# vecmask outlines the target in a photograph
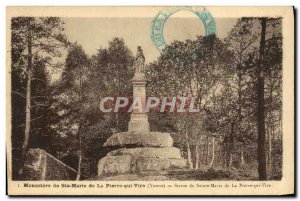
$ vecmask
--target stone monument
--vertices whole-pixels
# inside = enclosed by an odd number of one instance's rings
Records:
[[[144,73],[145,63],[145,58],[142,50],[140,46],[138,46],[136,59],[135,64],[135,71],[134,76],[132,80],[133,88],[133,100],[135,100],[139,99],[141,102],[142,107],[142,111],[134,110],[133,111],[131,115],[131,119],[129,123],[128,130],[130,132],[149,132],[150,128],[149,127],[148,116],[146,112],[145,113],[146,97],[146,81],[143,71]]]
[[[135,62],[135,73],[132,80],[133,88],[133,100],[137,99],[141,101],[143,106],[141,110],[134,109],[131,114],[131,117],[128,128],[128,132],[123,132],[114,134],[104,143],[104,147],[111,147],[116,149],[110,152],[98,162],[98,176],[102,175],[121,174],[136,174],[140,172],[163,171],[172,168],[182,168],[186,167],[186,160],[182,158],[180,150],[173,146],[173,140],[169,133],[154,132],[150,132],[147,112],[145,112],[146,94],[146,81],[144,73],[145,63],[145,58],[141,47],[137,47],[137,54]]]

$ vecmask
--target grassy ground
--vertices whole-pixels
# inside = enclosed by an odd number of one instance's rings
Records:
[[[184,169],[175,169],[167,171],[159,172],[143,172],[130,174],[108,175],[104,176],[100,176],[90,179],[93,180],[145,180],[149,181],[160,180],[256,180],[257,176],[256,172],[250,169],[245,168],[237,169],[225,170],[221,168],[210,169],[206,170],[202,169],[198,170]]]

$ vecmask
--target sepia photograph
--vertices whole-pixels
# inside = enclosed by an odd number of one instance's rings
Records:
[[[82,195],[86,193],[90,195],[139,194],[149,195],[151,191],[157,195],[171,194],[216,195],[261,195],[294,194],[294,23],[292,7],[231,7],[223,8],[209,7],[168,7],[35,7],[7,7],[7,152],[8,162],[7,167],[9,195],[49,195],[53,194],[68,195],[74,191]]]

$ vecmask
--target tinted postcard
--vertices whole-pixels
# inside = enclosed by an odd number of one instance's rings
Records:
[[[7,7],[7,95],[7,175],[9,195],[84,195],[115,196],[130,195],[134,196],[191,195],[197,196],[208,195],[294,195],[294,7],[184,7],[161,7]]]

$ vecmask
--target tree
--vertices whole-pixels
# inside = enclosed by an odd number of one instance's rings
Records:
[[[31,100],[32,104],[31,109],[31,125],[30,138],[29,142],[32,148],[41,148],[45,150],[50,152],[51,141],[50,128],[50,123],[48,116],[52,114],[51,107],[51,94],[50,77],[46,69],[46,66],[43,61],[41,61],[36,58],[33,61],[33,66],[32,77],[33,77],[31,85],[32,86],[31,95]]]
[[[258,27],[261,27],[260,19],[254,18],[243,18],[238,20],[226,40],[229,44],[230,48],[234,51],[234,60],[235,66],[226,72],[231,77],[224,82],[225,90],[219,94],[222,96],[227,94],[222,105],[228,105],[226,112],[222,116],[228,116],[228,122],[231,122],[231,134],[223,139],[229,141],[228,149],[226,154],[230,155],[228,163],[230,167],[232,163],[232,150],[240,151],[240,166],[245,165],[244,154],[245,147],[251,146],[256,139],[252,136],[257,136],[261,142],[261,129],[258,136],[258,125],[263,122],[258,123],[258,114],[262,118],[261,112],[266,113],[268,118],[266,126],[268,128],[268,164],[270,164],[270,151],[272,147],[271,130],[272,120],[272,113],[271,109],[280,108],[280,104],[276,104],[271,97],[281,90],[280,84],[281,80],[280,76],[281,54],[281,37],[280,22],[276,19],[268,19],[266,24],[264,40],[266,41],[264,46],[262,46],[262,30],[258,31]],[[265,104],[259,103],[265,107],[265,112],[261,109],[258,110],[258,92],[260,92],[260,101],[264,100]],[[264,80],[266,79],[268,84],[259,90],[257,86],[261,86],[262,80],[259,75],[263,74]],[[262,142],[257,149],[261,154],[261,146],[265,150],[266,144]],[[239,149],[236,149],[235,145],[238,141],[241,144]],[[261,55],[261,48],[265,49],[263,59]],[[261,90],[270,97],[262,97]],[[264,160],[261,155],[257,155],[257,160]],[[263,63],[262,73],[258,73],[259,69]],[[218,101],[223,100],[220,98],[214,100]],[[279,94],[277,101],[281,100]],[[272,107],[273,103],[277,106]],[[275,87],[277,92],[274,92]],[[228,145],[228,142],[223,143]]]
[[[227,70],[227,74],[230,78],[225,80],[224,87],[226,88],[225,91],[231,91],[230,95],[226,97],[230,98],[229,102],[230,104],[234,103],[235,106],[228,107],[229,111],[227,113],[231,114],[227,122],[230,124],[230,134],[225,139],[225,143],[229,145],[229,148],[227,152],[229,156],[227,167],[231,167],[233,160],[233,152],[236,148],[237,141],[241,143],[240,154],[241,156],[240,165],[244,166],[244,148],[247,143],[249,136],[247,135],[247,131],[245,123],[253,112],[251,108],[247,108],[247,102],[253,93],[249,93],[249,87],[253,81],[249,75],[249,70],[247,64],[248,59],[250,54],[255,46],[256,46],[259,35],[254,29],[256,25],[257,20],[254,18],[242,18],[238,19],[236,25],[233,27],[228,36],[225,40],[228,44],[231,51],[232,50],[234,54],[233,61],[233,65]]]
[[[273,92],[277,87],[277,93],[281,94],[281,75],[282,55],[282,51],[281,49],[282,45],[281,38],[282,40],[281,31],[277,30],[280,23],[281,18],[260,18],[261,30],[261,35],[259,53],[257,67],[257,101],[258,105],[257,110],[258,138],[258,164],[259,180],[267,180],[266,149],[266,114],[269,120],[267,127],[271,128],[268,136],[269,140],[268,145],[269,148],[268,153],[268,157],[269,171],[271,174],[272,159],[271,155],[272,149],[272,132],[274,132],[274,128],[273,111],[276,108],[281,108],[280,104],[277,104],[275,108],[271,109],[273,104],[275,103],[273,99]],[[265,88],[265,78],[269,82],[268,89]],[[269,96],[266,100],[265,93],[269,93]],[[281,97],[278,102],[281,102]],[[276,79],[273,78],[275,74]],[[281,26],[279,26],[279,30],[280,30]],[[268,75],[265,75],[267,71]]]
[[[92,91],[93,91],[98,93],[97,100],[98,102],[101,97],[113,96],[111,97],[119,96],[128,97],[132,96],[132,86],[130,81],[133,76],[134,71],[133,66],[134,58],[132,53],[126,45],[123,39],[119,38],[113,38],[109,43],[108,48],[100,48],[97,54],[92,57],[92,65],[93,73],[90,78]],[[116,132],[127,131],[127,129],[129,118],[129,113],[123,113],[117,112],[115,113],[107,114],[106,117],[111,119],[115,125]]]
[[[276,162],[277,164],[275,170],[281,169],[281,160],[283,159],[278,158],[273,161],[274,151],[281,148],[273,145],[277,145],[282,146],[281,138],[282,132],[281,134],[280,128],[282,101],[282,49],[281,18],[273,18],[275,19],[268,18],[267,23],[267,28],[266,32],[267,36],[265,46],[265,54],[266,56],[264,60],[265,72],[265,106],[266,126],[267,148],[267,169],[268,175],[271,179],[277,172],[273,170],[273,163]],[[278,154],[279,156],[282,154]]]
[[[259,179],[262,180],[267,180],[266,165],[265,143],[265,108],[264,87],[264,65],[265,47],[266,25],[267,18],[262,18],[260,19],[261,27],[260,49],[259,52],[259,64],[257,70],[258,77],[257,90],[257,100],[258,104],[257,111],[258,135],[258,167]]]
[[[99,49],[97,54],[89,58],[80,45],[74,44],[69,50],[66,60],[66,64],[62,74],[61,80],[57,83],[56,98],[59,103],[56,107],[61,120],[58,126],[61,136],[65,136],[70,139],[71,145],[73,148],[71,152],[76,155],[78,159],[76,168],[78,172],[77,179],[80,179],[82,173],[83,159],[92,158],[95,160],[105,154],[105,150],[102,146],[101,142],[103,142],[114,133],[120,131],[126,131],[129,119],[128,113],[102,113],[99,108],[99,102],[102,97],[113,96],[125,96],[129,97],[132,92],[130,80],[133,76],[133,58],[132,54],[127,47],[122,39],[114,38],[109,44],[108,49]],[[78,137],[75,140],[74,135]]]
[[[24,89],[21,87],[26,85],[26,58],[22,55],[26,47],[25,43],[24,38],[20,33],[21,29],[19,27],[19,23],[14,19],[12,20],[11,53],[11,91],[12,89],[11,98],[11,109],[12,117],[11,121],[12,125],[12,134],[11,138],[12,144],[12,159],[13,163],[12,168],[13,174],[13,178],[18,178],[18,172],[20,168],[21,148],[23,140],[23,136],[19,134],[24,132],[24,127],[20,126],[25,123],[25,109],[26,101],[24,93]]]
[[[124,97],[132,97],[132,86],[131,81],[134,71],[133,67],[134,59],[133,55],[122,38],[112,38],[107,47],[99,49],[96,54],[91,57],[91,71],[94,72],[89,75],[89,88],[87,91],[89,98],[89,105],[91,105],[89,113],[87,118],[89,123],[87,128],[85,131],[88,136],[87,140],[89,149],[85,152],[92,160],[96,161],[102,157],[107,153],[107,149],[103,147],[103,143],[113,134],[117,132],[124,132],[128,130],[128,123],[130,119],[130,115],[128,112],[106,113],[101,112],[99,108],[99,101],[104,97],[115,97],[119,96]]]
[[[40,18],[26,17],[17,17],[12,19],[11,23],[12,35],[12,64],[14,71],[14,66],[21,64],[21,70],[24,75],[24,79],[26,80],[25,89],[23,89],[24,93],[17,91],[12,91],[12,94],[17,94],[21,97],[25,98],[25,121],[24,138],[22,146],[22,152],[20,158],[20,165],[18,173],[22,176],[24,160],[28,149],[30,136],[32,116],[31,115],[31,110],[34,105],[32,101],[32,80],[34,79],[33,74],[35,66],[34,64],[35,60],[43,63],[48,66],[56,68],[61,66],[59,62],[53,62],[53,57],[60,57],[61,55],[59,50],[67,44],[67,40],[63,34],[62,22],[59,18],[51,17]]]
[[[196,41],[187,40],[183,42],[181,41],[175,41],[169,46],[164,49],[158,60],[152,63],[147,67],[146,76],[150,84],[148,87],[148,92],[149,96],[166,96],[170,97],[185,96],[196,97],[196,104],[199,109],[200,107],[200,112],[210,104],[211,94],[217,91],[222,74],[224,69],[228,68],[230,65],[232,53],[228,50],[226,45],[214,35],[204,37],[198,37]],[[180,134],[185,137],[186,146],[185,147],[190,168],[199,168],[199,163],[200,159],[199,154],[196,160],[193,159],[194,153],[197,157],[197,152],[191,150],[199,150],[202,136],[207,132],[200,128],[202,115],[181,114],[174,117],[174,121],[175,127]]]
[[[81,46],[74,44],[69,48],[68,53],[66,58],[65,67],[62,74],[60,86],[61,93],[59,95],[58,99],[60,103],[61,110],[60,111],[63,126],[66,127],[66,135],[74,135],[78,138],[76,143],[78,152],[78,160],[77,175],[76,179],[79,180],[81,175],[81,169],[83,150],[83,133],[86,128],[87,123],[85,114],[86,116],[87,98],[86,91],[88,88],[88,76],[90,73],[88,56],[86,55]]]

